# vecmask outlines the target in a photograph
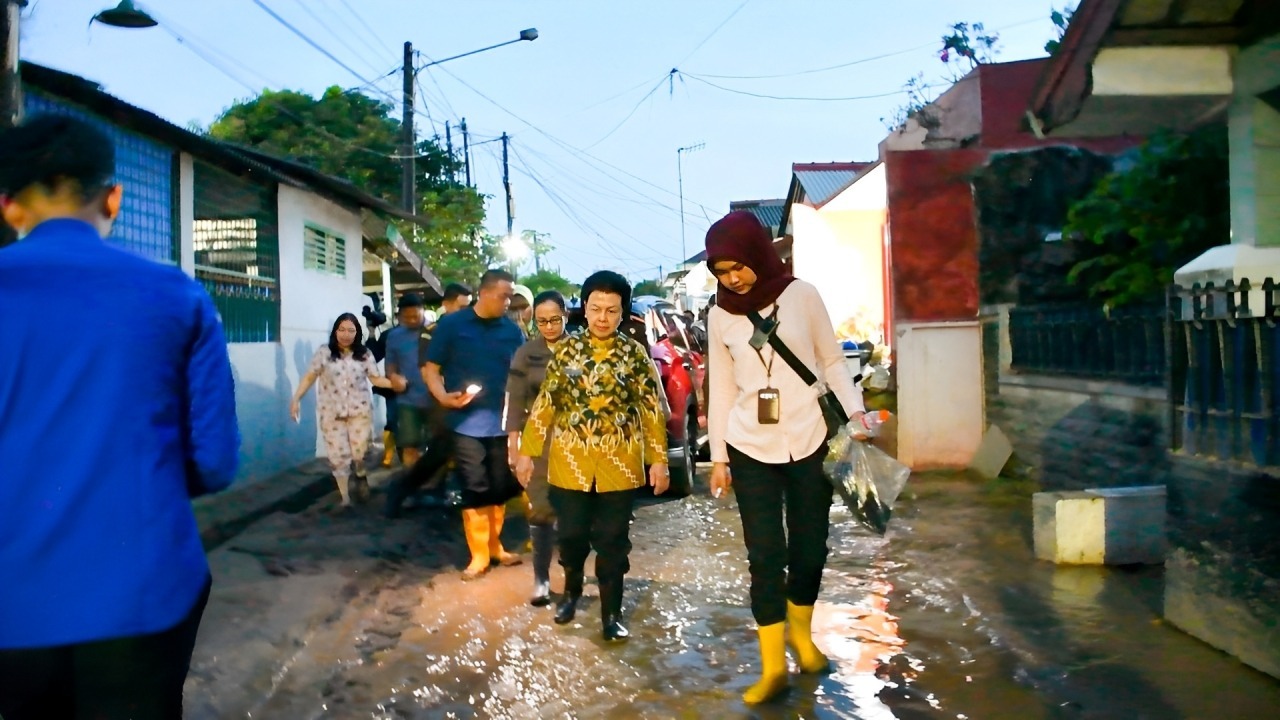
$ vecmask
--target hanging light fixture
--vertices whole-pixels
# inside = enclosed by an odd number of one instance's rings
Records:
[[[132,0],[123,0],[114,8],[104,10],[95,15],[91,20],[110,26],[120,28],[147,28],[157,26],[157,21],[148,14],[135,6]]]

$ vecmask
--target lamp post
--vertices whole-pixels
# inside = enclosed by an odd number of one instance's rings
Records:
[[[19,65],[20,10],[28,4],[28,0],[0,0],[0,54],[0,129],[16,126],[21,120],[23,106]],[[135,6],[132,0],[122,0],[116,7],[104,10],[93,16],[92,20],[108,26],[123,28],[144,28],[156,26],[157,22],[149,15]]]
[[[415,169],[416,135],[414,131],[414,90],[417,72],[424,69],[447,62],[519,42],[536,40],[539,36],[537,28],[528,28],[520,32],[517,38],[486,47],[433,61],[415,67],[413,61],[416,54],[410,42],[404,42],[403,77],[403,107],[401,148],[402,162],[402,205],[407,212],[416,212],[416,178]]]

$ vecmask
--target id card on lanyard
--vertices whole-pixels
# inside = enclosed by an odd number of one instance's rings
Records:
[[[770,336],[777,331],[777,305],[774,310],[754,331],[749,343],[755,352],[766,372],[766,387],[757,391],[757,422],[762,425],[778,424],[780,420],[780,392],[772,386],[771,378],[773,362],[777,353],[772,351],[767,363],[763,356],[763,349],[768,343]]]

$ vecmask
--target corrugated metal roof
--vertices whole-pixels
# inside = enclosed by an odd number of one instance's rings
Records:
[[[762,224],[776,233],[782,218],[785,203],[785,199],[771,199],[769,200],[736,201],[730,202],[730,211],[737,211],[741,210],[750,212],[756,216]]]
[[[833,198],[853,181],[858,174],[857,170],[799,170],[794,173],[805,193],[807,200],[815,206],[821,206]]]

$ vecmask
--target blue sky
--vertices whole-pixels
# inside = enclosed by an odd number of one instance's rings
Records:
[[[1000,61],[1040,57],[1054,30],[1048,18],[1053,6],[1041,0],[642,0],[474,0],[467,2],[388,0],[243,0],[138,2],[161,20],[163,28],[124,30],[87,24],[91,16],[116,0],[33,0],[22,25],[22,57],[99,81],[111,93],[179,124],[207,124],[232,103],[266,87],[318,93],[328,86],[356,87],[399,68],[405,40],[431,58],[447,57],[515,38],[522,28],[537,27],[541,37],[440,65],[423,73],[417,125],[422,134],[444,134],[444,123],[465,117],[476,142],[509,132],[516,228],[547,232],[556,248],[548,262],[574,281],[599,268],[623,270],[634,280],[654,277],[700,249],[705,230],[734,200],[782,197],[788,188],[791,162],[871,160],[887,131],[881,120],[904,102],[904,95],[835,101],[769,99],[745,94],[814,98],[863,97],[897,92],[921,71],[929,83],[945,83],[951,72],[937,57],[941,37],[954,22],[981,22],[1000,33]],[[479,191],[490,196],[487,225],[496,233],[505,232],[499,142],[476,146],[473,171]],[[352,69],[355,74],[304,43],[255,4],[264,3]],[[677,149],[701,143],[706,147],[683,155],[686,238],[683,252],[677,181]],[[399,96],[398,73],[374,83],[372,93]],[[804,71],[867,60],[823,73]]]

